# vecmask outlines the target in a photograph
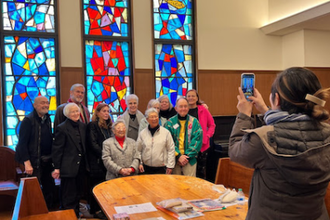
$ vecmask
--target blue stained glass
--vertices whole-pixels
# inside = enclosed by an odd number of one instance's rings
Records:
[[[184,55],[184,54],[182,50],[175,50],[175,53],[177,60],[179,63],[184,62],[184,58],[185,60]]]
[[[56,72],[55,69],[50,69],[47,67],[46,62],[49,63],[54,62],[49,60],[43,55],[45,50],[46,52],[55,57],[54,48],[49,47],[49,49],[43,48],[42,45],[48,45],[46,46],[54,45],[54,39],[45,39],[26,37],[20,37],[6,36],[4,39],[5,62],[4,69],[6,73],[12,72],[18,77],[6,77],[5,82],[5,86],[7,99],[5,103],[6,109],[5,109],[7,121],[10,115],[18,115],[18,113],[23,116],[30,113],[33,109],[32,101],[39,95],[43,95],[48,98],[53,97],[53,103],[51,103],[52,107],[56,109],[56,77],[50,77],[51,79],[38,77],[38,75],[47,75],[47,73],[52,72],[55,76]],[[12,144],[12,145],[17,143],[17,137],[16,133],[12,134],[10,132],[18,131],[18,123],[11,123],[16,127],[8,132],[8,128],[9,124],[7,124],[6,136],[7,144]],[[23,119],[24,118],[17,118],[16,122]],[[12,116],[9,121],[12,122],[14,118]],[[40,45],[39,41],[45,43]],[[49,65],[53,68],[55,66]]]
[[[15,110],[12,104],[13,103],[8,102],[7,101],[6,106],[7,111],[11,113],[12,115],[15,111]]]
[[[48,71],[47,67],[45,63],[43,63],[39,68],[39,74],[42,75],[48,75]]]
[[[47,86],[47,81],[42,78],[39,78],[36,83],[37,83],[37,86],[43,88]]]
[[[166,3],[162,3],[159,8],[162,9],[169,9],[168,4]]]
[[[174,79],[173,78],[170,84],[170,88],[174,90],[177,90],[178,86],[177,78]]]
[[[12,12],[16,11],[16,7],[15,3],[9,2],[7,4],[8,12]]]
[[[170,59],[171,63],[171,67],[177,68],[177,61],[175,57],[173,57]]]
[[[37,86],[35,81],[34,78],[30,78],[28,84],[28,88]]]
[[[185,23],[186,15],[183,15],[179,14],[177,15],[182,25]]]
[[[109,6],[105,6],[104,8],[103,6],[103,10],[109,13],[109,14],[113,14],[111,8]]]
[[[44,22],[45,16],[45,14],[44,13],[36,12],[35,16],[35,20],[36,24],[40,24],[40,23]]]
[[[13,71],[14,75],[21,75],[24,71],[25,69],[18,65],[14,63],[12,63]]]
[[[54,10],[53,1],[39,1],[43,3],[39,3],[36,1],[31,1],[28,0],[24,1],[18,1],[23,3],[3,2],[3,18],[4,30],[13,31],[41,32],[55,32],[55,24],[54,13],[53,15]]]
[[[167,20],[169,19],[170,15],[171,14],[167,14],[164,13],[160,14],[160,16],[161,20],[157,20],[160,22],[162,20],[168,21]],[[158,15],[157,16],[158,18]]]
[[[7,125],[9,129],[11,129],[15,128],[18,122],[17,118],[15,117],[8,117],[7,120]]]
[[[39,47],[35,48],[34,52],[35,50],[35,53],[39,53],[43,51],[43,47],[41,46],[40,45]]]

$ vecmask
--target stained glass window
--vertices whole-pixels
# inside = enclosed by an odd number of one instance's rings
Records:
[[[124,37],[128,36],[128,21],[127,12],[128,14],[127,8],[128,10],[127,0],[98,0],[100,1],[94,0],[84,0],[84,29],[86,35],[114,36],[124,36]]]
[[[174,106],[178,97],[185,96],[187,91],[195,87],[195,74],[194,53],[193,8],[194,4],[193,0],[153,0],[153,10],[155,53],[155,73],[156,97],[164,95],[168,95],[171,102]]]
[[[2,8],[3,26],[3,30],[14,31],[44,32],[55,32],[54,6],[54,0],[19,0],[15,1],[11,0],[2,0]]]
[[[193,40],[192,31],[192,4],[191,0],[183,0],[179,1],[169,0],[154,0],[154,37],[157,39],[167,39],[188,40]]]
[[[10,1],[2,1],[2,25],[3,31],[1,32],[2,58],[3,56],[2,67],[3,71],[2,75],[4,90],[4,122],[5,144],[8,146],[15,146],[18,141],[19,130],[21,122],[25,116],[33,111],[33,101],[38,96],[44,96],[48,98],[50,102],[49,113],[53,122],[57,104],[57,49],[56,41],[57,37],[55,29],[55,15],[54,8],[57,1],[51,0],[32,0]]]
[[[115,117],[126,110],[126,96],[132,92],[131,79],[131,38],[129,20],[130,0],[84,0],[83,10],[84,12],[84,26],[86,79],[87,101],[87,106],[91,114],[99,103],[107,103],[112,113]]]

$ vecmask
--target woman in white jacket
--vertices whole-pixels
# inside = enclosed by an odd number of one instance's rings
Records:
[[[175,165],[175,148],[173,140],[171,135],[169,131],[163,127],[159,125],[159,119],[158,112],[155,108],[151,108],[146,111],[146,117],[149,124],[147,127],[140,132],[137,142],[137,149],[141,154],[141,163],[138,170],[142,173],[143,172],[146,174],[171,174],[173,169]]]

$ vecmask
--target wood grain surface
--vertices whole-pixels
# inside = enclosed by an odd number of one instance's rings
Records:
[[[207,198],[216,199],[221,195],[212,189],[213,183],[207,181],[200,178],[176,175],[137,175],[139,176],[124,177],[106,181],[96,186],[93,190],[93,192],[101,207],[109,219],[112,219],[112,215],[116,213],[114,206],[121,206],[145,203],[150,202],[156,207],[156,203],[166,199],[181,198],[186,200],[190,200]],[[231,206],[224,210],[208,212],[204,212],[205,216],[196,218],[196,220],[201,219],[213,220],[224,219],[244,220],[246,216],[248,208],[247,203],[243,206]],[[145,213],[131,214],[130,217],[131,220],[139,220],[154,217],[162,217],[166,219],[176,219],[159,210],[158,211]]]

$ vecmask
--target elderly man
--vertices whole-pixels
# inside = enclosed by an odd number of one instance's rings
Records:
[[[50,117],[48,113],[49,109],[49,100],[45,97],[40,96],[35,98],[33,106],[34,110],[24,118],[21,124],[19,132],[19,140],[16,148],[16,152],[15,156],[17,161],[25,165],[25,171],[28,176],[33,176],[37,177],[41,186],[48,209],[52,206],[53,198],[53,191],[55,186],[53,178],[51,176],[52,169],[51,152],[52,142],[53,140]]]
[[[57,108],[55,116],[54,125],[55,130],[59,124],[65,121],[66,118],[63,112],[64,107],[69,103],[74,103],[78,105],[80,112],[80,116],[79,120],[83,123],[88,124],[90,120],[90,114],[86,106],[84,106],[83,101],[85,93],[85,87],[81,84],[73,84],[70,90],[70,97],[67,102],[67,103],[62,104]]]
[[[177,100],[175,108],[178,114],[174,116],[168,120],[164,127],[169,130],[172,136],[175,146],[176,164],[172,174],[191,176],[196,176],[197,158],[198,154],[201,149],[203,137],[203,132],[200,124],[197,119],[189,115],[188,114],[189,108],[187,98],[181,97]]]
[[[61,209],[74,209],[76,213],[77,217],[79,217],[79,202],[82,195],[82,185],[86,171],[88,168],[88,162],[86,152],[85,136],[86,130],[86,125],[80,121],[80,111],[78,106],[74,103],[69,103],[64,107],[63,112],[67,119],[57,127],[54,143],[53,141],[52,157],[55,169],[52,174],[53,178],[57,179],[61,178],[60,195],[61,205]]]

